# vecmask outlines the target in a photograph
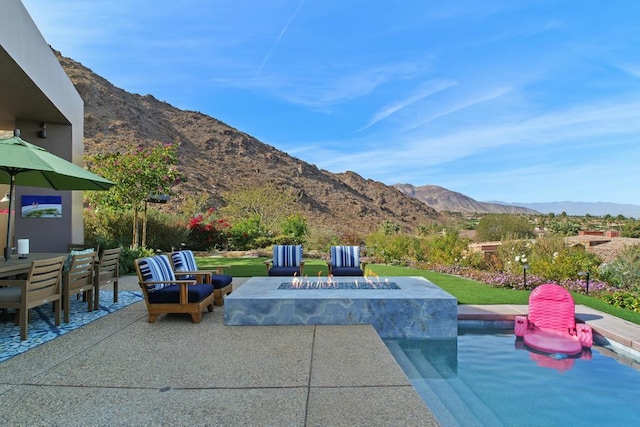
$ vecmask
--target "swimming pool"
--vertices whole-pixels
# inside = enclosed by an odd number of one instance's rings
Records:
[[[589,356],[576,359],[558,359],[516,348],[516,341],[512,331],[467,331],[460,329],[458,339],[442,340],[384,340],[388,347],[416,389],[443,426],[555,426],[578,425],[593,426],[616,425],[636,425],[640,419],[640,372],[630,366],[630,361],[611,357],[609,350],[594,346]]]

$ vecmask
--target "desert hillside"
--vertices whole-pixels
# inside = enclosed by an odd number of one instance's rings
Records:
[[[312,227],[343,233],[354,233],[363,236],[375,229],[385,220],[395,221],[407,229],[414,229],[417,225],[429,223],[441,217],[434,209],[394,188],[362,177],[352,172],[333,173],[316,167],[259,141],[255,138],[212,117],[197,112],[180,110],[149,95],[143,96],[129,93],[115,86],[79,63],[58,54],[60,61],[85,103],[85,153],[92,154],[126,150],[131,146],[179,143],[180,172],[188,179],[175,189],[176,195],[170,203],[175,207],[188,194],[206,193],[212,207],[220,207],[223,203],[222,194],[240,187],[270,182],[281,188],[292,188],[301,196],[298,209],[307,217]]]

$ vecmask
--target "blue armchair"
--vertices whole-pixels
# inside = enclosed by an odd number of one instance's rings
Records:
[[[140,259],[136,259],[134,263],[149,315],[148,322],[151,323],[155,322],[160,314],[169,313],[185,313],[190,314],[194,323],[200,323],[202,312],[206,307],[209,312],[213,312],[214,288],[211,283],[196,283],[196,280],[177,280],[167,255],[159,255]]]
[[[302,245],[274,245],[273,250],[273,259],[271,260],[265,261],[268,276],[295,276],[302,277],[304,265]]]
[[[231,267],[226,265],[215,266],[207,270],[199,270],[197,266],[194,254],[191,250],[184,250],[171,253],[171,260],[176,276],[181,279],[193,279],[200,283],[211,283],[214,287],[214,304],[218,306],[222,306],[224,297],[232,292],[232,281],[233,279],[231,275],[224,274],[223,269]]]
[[[332,246],[330,249],[330,259],[327,263],[330,276],[364,276],[364,271],[367,263],[360,260],[360,246]]]

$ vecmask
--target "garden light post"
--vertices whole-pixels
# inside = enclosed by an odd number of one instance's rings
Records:
[[[524,288],[526,288],[527,280],[527,270],[531,267],[527,264],[523,265],[523,272],[524,284]]]
[[[588,296],[589,292],[589,285],[590,273],[587,271],[582,271],[577,273],[580,276],[586,276],[586,293]]]

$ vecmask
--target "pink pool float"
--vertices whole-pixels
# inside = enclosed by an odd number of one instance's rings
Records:
[[[515,335],[522,338],[526,346],[541,352],[571,356],[580,354],[584,348],[589,348],[593,345],[592,328],[585,324],[575,322],[575,305],[571,294],[561,286],[553,284],[545,284],[535,288],[532,292],[529,299],[529,316],[516,316],[514,328]]]

